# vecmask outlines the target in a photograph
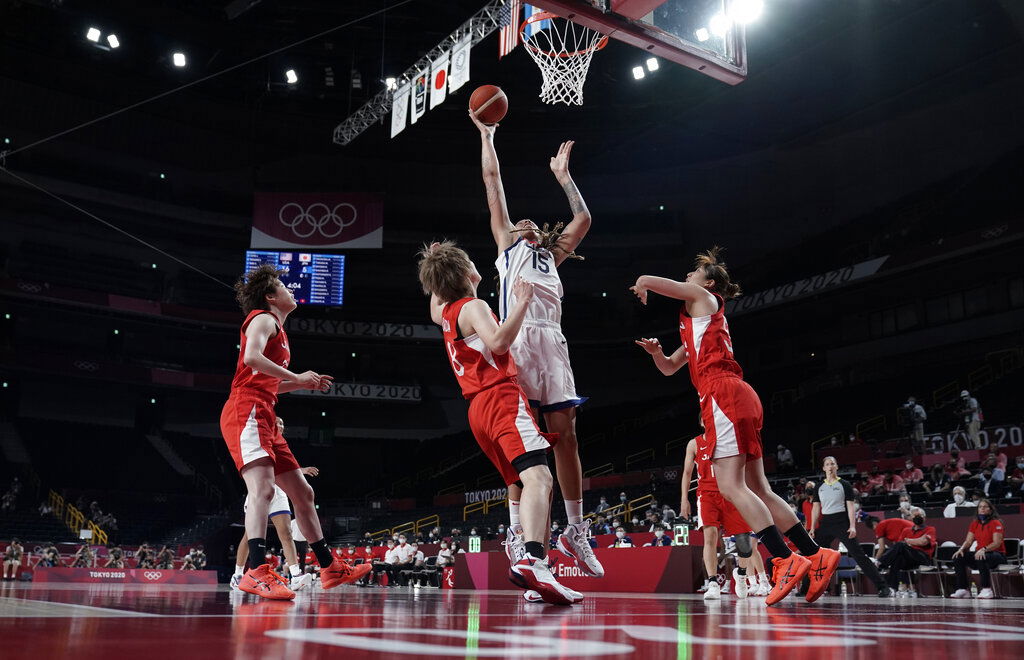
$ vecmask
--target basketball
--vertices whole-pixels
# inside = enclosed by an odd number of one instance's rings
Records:
[[[485,124],[494,124],[502,120],[508,111],[508,99],[501,88],[493,85],[483,85],[474,90],[470,98],[469,105],[471,110],[478,119]]]

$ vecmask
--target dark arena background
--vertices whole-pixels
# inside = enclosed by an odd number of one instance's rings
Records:
[[[1012,0],[538,0],[535,6],[515,0],[0,0],[0,551],[4,556],[0,625],[3,658],[512,657],[547,658],[1020,658],[1024,652],[1024,403],[1024,3]],[[499,85],[510,108],[493,135],[510,220],[552,224],[590,217],[578,255],[560,264],[561,329],[573,366],[549,352],[516,359],[523,388],[527,371],[574,375],[576,391],[541,428],[575,413],[584,523],[576,522],[553,455],[520,472],[552,474],[550,522],[523,507],[527,546],[511,543],[520,507],[470,430],[454,344],[446,345],[417,276],[418,252],[433,241],[456,240],[480,270],[479,298],[508,318],[513,281],[499,279],[522,244],[547,268],[545,249],[491,231],[486,132],[468,116],[469,96],[481,85]],[[763,406],[762,459],[739,464],[748,476],[760,463],[773,491],[786,511],[753,548],[772,571],[770,539],[787,537],[801,555],[810,535],[840,552],[838,567],[812,603],[805,583],[769,607],[768,584],[735,572],[748,536],[698,520],[697,484],[681,483],[688,443],[711,423],[720,452],[734,420],[727,408],[702,416],[706,383],[695,389],[686,366],[666,379],[636,340],[657,337],[667,356],[680,349],[680,302],[653,290],[645,306],[630,289],[642,274],[684,281],[698,253],[717,246],[742,294],[723,306],[729,324],[715,327]],[[221,431],[246,319],[231,286],[260,263],[273,263],[299,306],[266,345],[286,343],[293,371],[333,376],[276,401],[288,443],[316,497],[272,507],[264,542],[243,542],[247,487],[228,449],[263,452],[265,427]],[[514,546],[530,553],[514,567],[556,580],[527,591],[508,579]],[[575,533],[605,574],[595,578],[562,542]],[[746,485],[721,481],[723,507]],[[300,538],[318,519],[326,546]],[[677,354],[711,360],[698,339]],[[576,590],[573,605],[552,604],[552,594]],[[719,472],[729,458],[701,456],[695,458]],[[566,173],[554,156],[572,139]],[[328,566],[348,582],[329,589]],[[480,368],[497,370],[488,344]],[[247,526],[264,533],[261,512]]]

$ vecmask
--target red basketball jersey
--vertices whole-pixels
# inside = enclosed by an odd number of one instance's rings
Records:
[[[713,294],[718,304],[718,310],[708,316],[692,318],[687,314],[685,304],[681,307],[679,328],[681,339],[688,357],[688,367],[692,382],[699,393],[703,393],[706,382],[720,376],[731,376],[742,378],[742,369],[733,357],[733,346],[724,312],[724,300],[717,294]]]
[[[276,399],[280,379],[270,375],[259,372],[245,365],[244,357],[247,341],[245,331],[252,320],[261,314],[270,314],[277,323],[276,316],[265,310],[253,310],[246,318],[241,327],[240,334],[240,350],[235,373],[231,387],[233,391],[241,389],[246,390],[254,390]],[[284,328],[277,324],[277,328],[277,333],[269,338],[263,352],[264,357],[287,369],[290,361],[290,353],[287,336]]]
[[[444,308],[442,314],[442,332],[451,366],[466,399],[470,399],[479,392],[509,380],[518,373],[510,352],[500,355],[494,355],[477,334],[459,339],[458,319],[465,304],[477,298],[467,297],[448,304]],[[491,312],[496,322],[498,318]]]
[[[697,492],[719,492],[716,478],[713,471],[712,457],[713,447],[710,447],[705,444],[705,436],[702,434],[696,437],[696,449],[694,459],[696,467],[698,481]]]

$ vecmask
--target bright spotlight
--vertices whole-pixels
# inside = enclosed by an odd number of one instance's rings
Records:
[[[394,77],[386,77],[385,80],[386,88],[389,90],[395,90],[397,87],[397,79]]]
[[[710,37],[709,31],[706,28],[702,27],[695,31],[695,35],[699,42],[703,42],[707,41]]]
[[[659,62],[657,58],[652,57],[646,60],[646,64],[647,70],[651,72],[655,71],[659,69]]]
[[[633,75],[634,79],[639,80],[645,78],[645,72],[643,66],[635,66],[632,70]]]
[[[288,69],[285,73],[286,80],[288,84],[294,84],[298,82],[298,77],[296,73],[293,69]]]
[[[111,34],[107,36],[107,41],[111,49],[115,49],[119,47],[120,43],[116,35]]]
[[[763,0],[735,0],[730,7],[730,15],[732,19],[739,23],[744,24],[751,22],[759,18],[764,8],[764,4]]]
[[[101,32],[98,28],[90,27],[87,32],[86,36],[88,40],[98,44],[101,36]]]
[[[174,66],[181,68],[186,66],[186,57],[184,53],[178,52],[172,54],[172,59]]]
[[[725,37],[732,25],[732,20],[727,16],[723,14],[717,14],[710,19],[710,27],[711,33],[718,37]]]

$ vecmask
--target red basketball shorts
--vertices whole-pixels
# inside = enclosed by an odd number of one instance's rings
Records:
[[[750,461],[763,455],[760,430],[763,424],[763,409],[758,396],[751,386],[741,379],[733,377],[721,377],[707,382],[700,397],[701,416],[705,429],[705,441],[712,450],[712,458],[716,459],[745,454]]]
[[[223,407],[220,423],[223,438],[238,470],[256,460],[269,457],[274,463],[275,474],[279,474],[300,468],[284,438],[277,432],[275,412],[272,403],[264,398],[234,389]]]
[[[719,492],[711,491],[699,491],[697,498],[697,514],[699,527],[718,527],[724,529],[727,535],[746,533],[752,532],[750,525],[746,523],[742,516],[732,503],[725,499]]]
[[[519,479],[519,471],[512,462],[527,453],[541,451],[545,452],[557,442],[557,434],[542,434],[530,413],[529,401],[519,386],[512,382],[506,382],[482,391],[472,398],[469,408],[469,422],[470,428],[481,449],[498,470],[507,485],[515,484]]]

